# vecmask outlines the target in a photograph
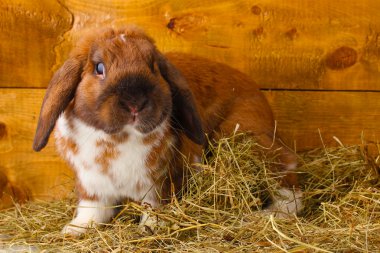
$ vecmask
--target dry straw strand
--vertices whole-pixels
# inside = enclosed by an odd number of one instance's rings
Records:
[[[378,155],[370,156],[366,146],[345,146],[339,140],[337,148],[329,148],[324,145],[322,137],[322,148],[298,154],[300,161],[298,171],[304,195],[304,210],[299,216],[284,220],[269,216],[261,211],[266,200],[273,192],[279,179],[269,171],[275,160],[264,155],[268,150],[258,145],[252,138],[236,131],[231,137],[222,138],[218,143],[211,143],[203,163],[196,165],[197,169],[190,168],[192,176],[182,194],[182,199],[173,198],[171,203],[150,212],[159,218],[160,224],[153,234],[140,234],[138,227],[138,218],[145,208],[135,203],[126,203],[119,207],[121,211],[111,223],[91,229],[82,238],[68,238],[61,235],[60,230],[72,218],[75,207],[73,198],[54,202],[31,202],[21,205],[17,204],[12,208],[0,212],[0,250],[23,249],[28,252],[147,252],[151,251],[164,252],[362,252],[380,252],[380,185]]]

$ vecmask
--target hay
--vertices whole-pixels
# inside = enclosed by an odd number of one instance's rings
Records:
[[[133,251],[142,252],[150,251],[175,252],[304,252],[380,252],[380,193],[379,166],[367,154],[366,150],[358,146],[315,150],[301,155],[299,172],[304,192],[305,209],[300,216],[289,219],[277,219],[270,215],[264,215],[260,210],[276,185],[276,176],[270,173],[268,169],[274,161],[263,158],[263,149],[252,140],[241,134],[233,137],[220,140],[210,150],[202,169],[192,170],[193,176],[184,192],[182,200],[173,199],[172,203],[152,212],[164,225],[159,226],[153,235],[141,235],[138,229],[138,218],[143,210],[142,206],[132,203],[121,206],[121,211],[112,223],[91,230],[81,238],[65,238],[60,233],[61,228],[72,219],[76,201],[72,199],[52,203],[38,202],[29,203],[21,206],[16,204],[14,208],[0,212],[0,249],[21,250],[33,252],[125,252]]]

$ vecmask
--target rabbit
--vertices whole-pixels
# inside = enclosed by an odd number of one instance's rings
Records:
[[[153,40],[141,29],[135,26],[127,26],[122,28],[98,28],[83,36],[72,50],[69,57],[54,74],[49,84],[43,101],[33,144],[33,149],[38,152],[45,147],[53,130],[55,134],[57,150],[73,169],[76,176],[76,189],[79,200],[75,218],[62,229],[63,234],[79,235],[85,233],[88,228],[96,224],[108,222],[115,214],[114,206],[126,200],[134,201],[155,209],[172,197],[173,191],[178,192],[187,179],[184,163],[185,157],[192,163],[200,163],[203,149],[207,147],[206,135],[216,140],[225,134],[231,134],[238,124],[239,130],[249,133],[270,150],[279,149],[281,165],[277,172],[281,173],[280,187],[267,210],[292,215],[302,209],[302,192],[299,188],[295,171],[297,164],[296,156],[273,136],[275,126],[272,112],[268,103],[256,84],[246,75],[226,65],[188,54],[180,53],[161,53],[156,47]],[[149,215],[144,213],[140,223],[142,227],[149,219]]]

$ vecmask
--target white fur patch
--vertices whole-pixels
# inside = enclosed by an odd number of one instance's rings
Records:
[[[145,136],[130,126],[126,126],[123,131],[129,134],[127,141],[122,143],[116,144],[116,149],[120,154],[117,158],[111,161],[110,168],[106,174],[101,170],[101,165],[96,162],[96,158],[100,155],[102,149],[97,146],[97,142],[102,140],[107,141],[111,137],[102,131],[89,126],[77,119],[73,120],[74,126],[74,130],[68,130],[67,119],[62,115],[58,120],[57,124],[59,135],[74,140],[78,148],[77,154],[68,153],[65,158],[74,166],[78,179],[83,187],[89,195],[95,195],[103,199],[107,199],[107,202],[114,202],[124,198],[130,198],[136,201],[143,201],[147,202],[153,206],[157,204],[148,202],[153,200],[149,194],[153,183],[150,178],[149,171],[145,163],[148,155],[154,144],[144,144],[143,139]],[[167,126],[167,122],[165,122],[155,130],[161,138]],[[137,193],[136,188],[142,188]],[[138,183],[142,187],[136,187]]]
[[[126,42],[126,35],[124,34],[120,34],[120,37],[123,42]]]
[[[290,171],[297,169],[297,162],[295,162],[293,163],[287,164],[286,167],[287,170]]]
[[[268,211],[274,212],[276,217],[281,218],[285,218],[290,216],[291,215],[296,214],[303,209],[302,200],[302,191],[300,190],[293,190],[285,188],[279,188],[275,196],[273,196],[273,203],[269,206]]]
[[[111,219],[114,214],[114,210],[111,206],[107,206],[106,203],[98,201],[80,200],[79,204],[78,204],[76,217],[68,224],[63,228],[62,233],[64,234],[79,235],[86,232],[87,228],[93,227],[97,224],[107,222]]]
[[[149,175],[150,171],[146,164],[146,160],[151,150],[156,143],[144,144],[143,140],[146,135],[139,132],[131,126],[127,126],[122,130],[129,135],[125,142],[119,143],[115,143],[115,149],[119,154],[116,159],[111,160],[107,172],[103,172],[101,164],[96,163],[96,159],[101,153],[104,148],[97,145],[98,141],[107,141],[112,142],[111,136],[86,124],[78,119],[74,119],[70,126],[64,113],[57,121],[56,137],[61,138],[68,138],[74,141],[77,146],[77,152],[67,152],[63,154],[65,159],[69,161],[73,166],[80,184],[89,196],[95,195],[100,201],[80,203],[80,205],[88,205],[94,207],[91,209],[78,207],[77,217],[70,223],[79,224],[89,224],[92,219],[95,222],[106,222],[113,216],[108,213],[104,213],[100,206],[111,206],[124,199],[129,198],[133,200],[145,202],[149,204],[153,207],[157,207],[159,203],[157,199],[154,183]],[[170,126],[166,120],[158,127],[154,131],[158,136],[157,142],[163,138],[165,130]]]

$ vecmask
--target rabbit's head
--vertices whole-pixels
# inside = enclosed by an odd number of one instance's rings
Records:
[[[54,75],[48,87],[41,110],[33,147],[37,151],[41,150],[47,143],[50,134],[59,116],[72,101],[73,105],[73,115],[89,125],[110,134],[120,133],[127,126],[131,127],[143,134],[151,132],[165,120],[169,120],[173,128],[183,132],[193,141],[198,144],[204,144],[204,135],[200,119],[193,98],[186,81],[178,70],[157,50],[152,39],[139,29],[133,26],[117,30],[113,29],[95,30],[79,41],[72,51],[70,56]]]

